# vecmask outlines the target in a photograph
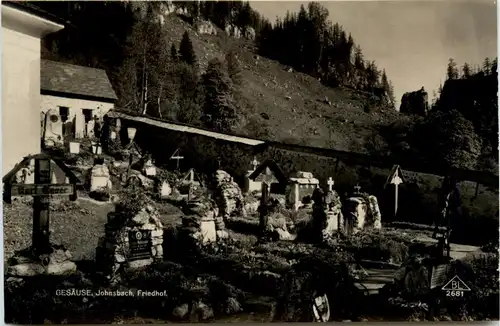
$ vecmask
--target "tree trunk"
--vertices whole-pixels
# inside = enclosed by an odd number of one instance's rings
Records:
[[[144,105],[142,115],[145,115],[147,110],[148,100],[148,79],[146,74],[145,79],[144,96]]]
[[[163,85],[160,85],[159,93],[158,98],[158,113],[160,118],[162,118],[161,107],[161,98]]]

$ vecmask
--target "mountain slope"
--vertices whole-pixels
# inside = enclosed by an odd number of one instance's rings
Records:
[[[231,49],[236,52],[243,72],[243,82],[240,98],[240,111],[244,118],[237,133],[268,139],[360,152],[365,152],[367,144],[372,141],[377,126],[401,119],[397,112],[390,110],[380,110],[370,113],[364,111],[371,106],[370,94],[343,88],[332,88],[326,87],[309,75],[295,72],[285,66],[256,54],[252,41],[228,37],[224,31],[217,29],[217,35],[200,34],[194,27],[174,14],[165,16],[164,26],[169,44],[174,43],[178,45],[184,32],[188,31],[202,71],[210,60],[217,57],[223,59],[227,51]]]

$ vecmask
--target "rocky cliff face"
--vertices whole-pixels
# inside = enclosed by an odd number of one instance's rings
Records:
[[[426,116],[429,110],[428,98],[428,94],[423,87],[420,90],[412,92],[408,92],[403,95],[401,101],[400,109],[400,113],[411,114],[415,114],[421,116]]]

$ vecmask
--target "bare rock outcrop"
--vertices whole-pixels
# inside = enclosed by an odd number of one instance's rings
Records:
[[[401,101],[400,109],[400,113],[411,114],[415,114],[421,116],[426,116],[429,110],[428,95],[423,86],[420,90],[412,92],[408,92],[403,95]]]

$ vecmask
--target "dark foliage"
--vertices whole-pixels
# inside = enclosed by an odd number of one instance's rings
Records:
[[[257,41],[259,52],[263,55],[293,67],[297,70],[321,78],[326,85],[335,87],[342,85],[383,95],[378,101],[391,107],[395,106],[393,88],[387,77],[385,71],[379,71],[375,62],[365,61],[360,47],[355,44],[353,37],[344,30],[338,23],[334,24],[327,21],[329,11],[317,2],[310,2],[307,7],[301,6],[299,13],[287,13],[283,19],[277,19],[274,25],[264,19]],[[355,57],[352,63],[351,57]]]

